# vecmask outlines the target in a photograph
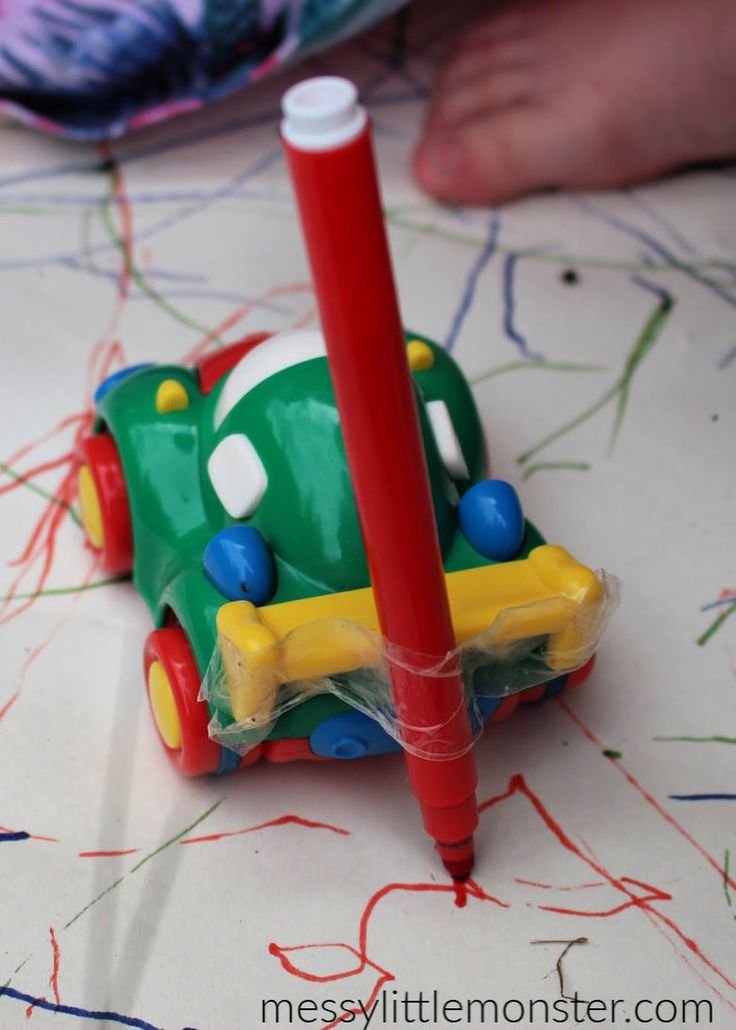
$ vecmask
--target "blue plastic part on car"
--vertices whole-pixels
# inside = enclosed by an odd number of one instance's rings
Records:
[[[400,751],[402,747],[380,725],[363,712],[352,711],[336,714],[322,721],[312,732],[310,739],[310,747],[315,754],[322,757],[342,759],[351,759]]]
[[[204,552],[203,561],[205,574],[212,584],[229,600],[247,600],[259,606],[268,602],[274,594],[276,586],[276,577],[272,553],[262,535],[255,527],[244,525],[232,525],[222,530],[209,540]]]
[[[221,746],[220,751],[220,763],[214,775],[223,775],[234,771],[239,768],[241,760],[241,756],[237,753],[228,748]]]
[[[134,373],[153,367],[153,364],[149,362],[136,364],[123,368],[108,376],[98,384],[93,395],[93,402],[95,406],[114,388],[121,382]]]
[[[483,481],[473,486],[463,495],[458,506],[458,517],[461,531],[473,548],[486,558],[496,561],[506,561],[515,557],[521,547],[525,530],[525,522],[519,498],[513,486],[506,481],[492,479]]]
[[[489,697],[477,696],[476,703],[483,722],[487,722],[493,715],[500,705],[502,699],[499,697]]]
[[[562,692],[567,684],[568,677],[567,673],[548,682],[546,688],[543,698],[545,700],[556,696]]]

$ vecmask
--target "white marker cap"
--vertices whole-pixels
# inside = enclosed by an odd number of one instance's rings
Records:
[[[329,150],[348,143],[358,136],[368,120],[365,110],[358,102],[357,90],[354,84],[346,79],[334,76],[322,76],[306,80],[290,88],[282,98],[283,119],[280,131],[287,142],[299,149],[313,151]]]

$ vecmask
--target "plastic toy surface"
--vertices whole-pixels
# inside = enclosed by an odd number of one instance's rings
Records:
[[[242,755],[208,737],[208,723],[218,712],[214,699],[198,700],[200,685],[218,648],[225,667],[235,654],[273,663],[279,653],[280,681],[266,688],[276,697],[284,681],[311,681],[356,668],[345,639],[323,628],[337,618],[375,630],[378,624],[336,405],[321,333],[307,331],[274,335],[257,334],[214,354],[194,368],[143,364],[117,372],[97,387],[95,433],[84,441],[78,490],[88,540],[109,572],[128,573],[150,609],[156,627],[145,644],[145,672],[152,711],[161,741],[174,765],[185,775],[228,771],[264,758],[271,761],[358,757],[400,749],[381,724],[332,693],[311,691],[289,709],[276,706],[263,740]],[[502,617],[507,639],[540,657],[543,670],[532,686],[501,697],[479,691],[477,708],[483,719],[501,719],[521,702],[551,696],[585,678],[592,664],[563,609],[599,601],[600,581],[560,548],[547,546],[536,529],[524,520],[516,493],[508,483],[487,479],[487,457],[477,410],[465,379],[451,357],[428,339],[409,335],[405,352],[413,377],[457,644],[470,643]],[[233,690],[228,718],[247,719],[260,688],[252,680],[247,697]],[[296,629],[323,626],[312,650],[289,650]],[[581,669],[562,676],[576,647],[583,658]],[[473,676],[481,684],[487,669],[476,654]]]

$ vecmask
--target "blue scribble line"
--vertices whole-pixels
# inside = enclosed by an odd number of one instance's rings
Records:
[[[682,795],[676,794],[669,795],[670,800],[687,801],[704,801],[717,800],[736,801],[736,794],[728,793],[702,793],[698,794],[686,794]]]
[[[75,1006],[66,1005],[50,1002],[43,998],[33,996],[6,986],[0,988],[0,997],[5,996],[36,1008],[52,1012],[74,1016],[86,1020],[93,1020],[101,1022],[108,1022],[141,1030],[164,1030],[151,1023],[141,1019],[110,1011],[102,1011],[90,1010]]]
[[[7,842],[20,841],[30,839],[30,834],[25,831],[18,831],[16,832],[6,832],[0,833],[0,843]]]
[[[723,370],[733,363],[736,358],[736,344],[720,359],[717,366],[719,370]]]
[[[134,235],[134,240],[136,244],[153,237],[194,216],[201,214],[208,208],[238,192],[241,186],[257,176],[282,159],[282,150],[280,146],[270,149],[232,178],[205,195],[204,199],[183,207],[151,224]],[[17,270],[48,264],[66,263],[79,257],[77,252],[63,252],[44,256],[22,259],[4,259],[0,261],[0,269]],[[105,253],[114,252],[118,247],[117,242],[102,242],[89,247],[85,255],[89,257]],[[116,156],[116,165],[121,163]]]
[[[452,351],[474,299],[480,276],[496,251],[501,222],[498,212],[494,210],[491,216],[487,239],[478,257],[468,273],[462,296],[444,343],[444,347],[448,352]]]
[[[736,596],[728,596],[709,603],[701,607],[699,611],[704,612],[720,607],[736,604]]]
[[[670,250],[659,240],[641,228],[625,220],[598,207],[589,200],[576,194],[573,198],[576,206],[598,220],[642,243],[664,260],[672,268],[681,272],[689,278],[703,286],[731,306],[736,308],[736,295],[712,279],[686,263]]]
[[[525,358],[536,361],[545,361],[544,356],[530,350],[526,337],[519,331],[515,323],[515,274],[517,265],[520,258],[525,255],[521,253],[511,253],[504,259],[502,274],[503,320],[503,327],[507,337],[513,341],[521,355]]]
[[[632,274],[631,281],[648,291],[657,297],[663,306],[668,308],[672,306],[673,302],[672,294],[668,290],[639,274]]]
[[[693,257],[698,257],[698,251],[679,229],[665,216],[641,197],[639,193],[630,188],[624,190],[624,194],[628,200],[661,228],[665,230],[679,247]]]

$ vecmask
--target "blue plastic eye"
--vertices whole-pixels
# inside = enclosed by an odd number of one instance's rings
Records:
[[[152,363],[140,363],[123,368],[108,376],[98,384],[93,395],[93,402],[95,406],[101,401],[103,397],[125,379],[136,372],[141,371],[147,368],[153,367]]]
[[[461,531],[472,547],[486,558],[497,561],[511,560],[518,552],[524,538],[525,522],[519,498],[511,484],[505,481],[492,479],[483,481],[470,488],[463,496],[458,507],[458,515]]]
[[[211,583],[229,600],[247,600],[256,605],[262,605],[268,602],[274,594],[276,586],[276,576],[271,550],[259,531],[253,527],[244,525],[233,525],[217,533],[208,543],[203,556],[204,571]]]

